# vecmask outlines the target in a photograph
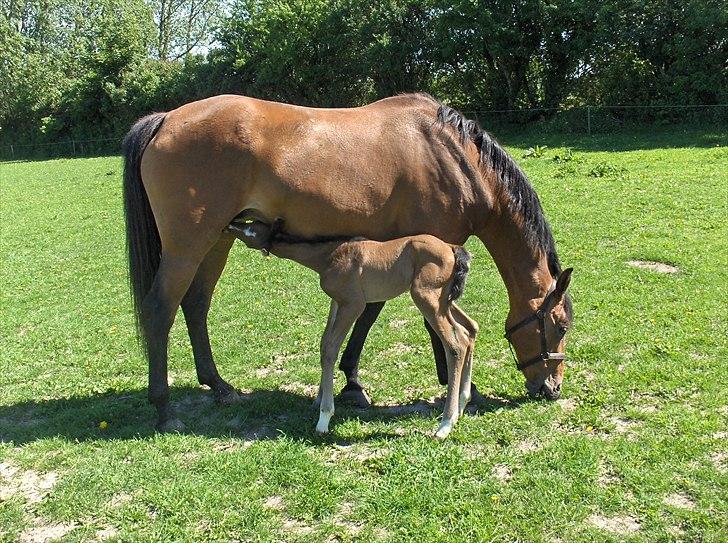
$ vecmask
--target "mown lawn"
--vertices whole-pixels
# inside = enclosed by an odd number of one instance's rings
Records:
[[[376,405],[366,412],[338,407],[329,438],[314,434],[316,414],[309,410],[319,376],[317,349],[328,305],[312,271],[236,246],[217,291],[210,319],[212,343],[222,375],[248,394],[243,404],[220,409],[198,385],[182,315],[173,330],[169,357],[174,399],[189,432],[184,435],[155,435],[152,409],[146,402],[146,364],[136,345],[126,283],[120,192],[119,157],[0,164],[0,541],[272,541],[646,541],[728,541],[728,138],[725,134],[665,132],[639,134],[505,139],[539,192],[556,237],[562,262],[576,269],[572,283],[576,321],[568,345],[569,362],[561,401],[528,401],[501,334],[507,306],[505,290],[484,248],[474,239],[467,245],[476,258],[462,305],[482,326],[475,355],[474,379],[487,399],[461,420],[446,443],[431,440],[441,407],[433,402],[444,393],[436,379],[429,343],[418,313],[405,297],[387,305],[366,346],[361,372]],[[680,270],[669,274],[628,266],[631,260],[660,261]],[[541,158],[522,158],[527,146],[548,145]],[[553,160],[568,147],[574,151],[571,160]]]

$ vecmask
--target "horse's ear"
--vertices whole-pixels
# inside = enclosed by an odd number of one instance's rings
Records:
[[[555,303],[557,304],[561,302],[566,291],[570,283],[573,270],[573,268],[568,268],[561,273],[558,278],[553,294]]]

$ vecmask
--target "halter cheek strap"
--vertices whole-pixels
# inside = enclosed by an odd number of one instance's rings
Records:
[[[540,362],[546,362],[552,360],[564,360],[565,356],[563,353],[549,352],[547,344],[545,329],[545,321],[546,309],[552,298],[553,291],[550,291],[545,298],[540,306],[535,313],[524,319],[507,329],[504,336],[507,341],[517,368],[521,370]],[[514,332],[534,321],[538,319],[539,323],[541,346],[541,353],[526,361],[522,362],[518,361],[512,346],[511,338]]]

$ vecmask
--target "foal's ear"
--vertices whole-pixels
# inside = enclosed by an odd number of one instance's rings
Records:
[[[561,302],[566,291],[570,283],[573,270],[573,268],[568,268],[561,273],[558,278],[554,291],[554,300],[556,304]]]

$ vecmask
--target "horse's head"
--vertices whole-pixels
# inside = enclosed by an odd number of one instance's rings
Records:
[[[226,229],[250,248],[265,251],[269,250],[272,236],[272,225],[258,221],[254,221],[245,223],[231,223]]]
[[[506,322],[506,338],[514,349],[517,366],[523,373],[526,378],[526,387],[531,398],[541,395],[550,400],[559,399],[564,369],[565,334],[572,324],[572,310],[571,301],[566,291],[571,279],[572,267],[560,273],[554,288],[543,299],[533,301],[528,314],[518,314],[511,311]]]

